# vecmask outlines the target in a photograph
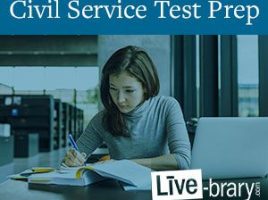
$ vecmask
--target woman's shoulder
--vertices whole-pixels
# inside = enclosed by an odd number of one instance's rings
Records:
[[[167,107],[171,106],[171,107],[175,105],[178,105],[179,103],[174,97],[168,96],[155,96],[157,97],[153,97],[153,99],[152,99],[154,103],[164,106],[169,106]]]
[[[157,115],[161,115],[161,112],[164,116],[171,115],[176,115],[181,113],[181,108],[179,103],[174,97],[166,96],[157,96],[155,97],[151,100],[155,102],[151,103],[154,104],[154,107],[151,107],[155,110],[152,112],[157,113],[159,114]]]
[[[105,128],[104,126],[103,119],[105,115],[105,111],[103,110],[101,111],[100,111],[94,115],[92,119],[90,121],[88,125],[88,127],[91,127],[92,128],[99,133],[102,134],[105,132]]]
[[[105,116],[105,111],[103,110],[101,111],[100,111],[94,115],[90,122],[93,124],[101,124],[103,120],[104,114]]]

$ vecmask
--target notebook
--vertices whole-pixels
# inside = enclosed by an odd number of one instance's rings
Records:
[[[215,118],[200,118],[196,131],[192,152],[192,156],[191,169],[202,169],[202,175],[204,180],[211,178],[217,179],[232,178],[257,177],[262,177],[266,175],[268,171],[268,161],[267,157],[268,153],[268,117],[256,117],[244,118],[240,117],[235,118],[229,117],[219,117]]]
[[[48,173],[31,174],[28,178],[28,183],[49,184],[66,185],[79,186],[83,186],[107,179],[114,179],[120,182],[125,190],[151,190],[151,169],[140,165],[132,161],[128,160],[112,160],[107,162],[87,165],[82,167],[63,168],[60,170],[53,171]]]

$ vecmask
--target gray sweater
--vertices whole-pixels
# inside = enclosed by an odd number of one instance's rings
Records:
[[[155,157],[167,154],[169,153],[174,154],[178,164],[178,168],[183,169],[189,168],[191,155],[190,144],[182,112],[178,102],[172,97],[157,96],[149,99],[129,113],[123,115],[126,120],[127,126],[130,131],[131,137],[114,136],[105,130],[102,124],[102,120],[104,111],[97,113],[88,125],[84,132],[79,138],[77,142],[80,151],[89,155],[104,142],[107,144],[111,158],[114,159],[126,159],[149,158]]]

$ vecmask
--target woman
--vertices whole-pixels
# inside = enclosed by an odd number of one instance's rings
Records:
[[[191,152],[189,140],[181,109],[178,102],[172,97],[157,96],[159,92],[159,81],[156,69],[152,61],[148,55],[143,49],[133,46],[128,46],[115,52],[109,59],[103,68],[100,92],[102,101],[105,109],[94,116],[84,132],[79,138],[77,142],[79,150],[82,154],[72,149],[68,151],[62,162],[69,166],[77,166],[82,165],[87,157],[105,141],[109,150],[110,157],[117,160],[122,159],[130,159],[140,164],[151,168],[155,170],[182,169],[189,169]]]

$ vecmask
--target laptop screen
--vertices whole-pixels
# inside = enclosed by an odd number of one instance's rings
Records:
[[[217,179],[232,178],[261,177],[265,176],[268,171],[268,117],[261,117],[245,118],[235,117],[217,117],[213,118],[200,118],[198,122],[192,152],[192,158],[191,169],[202,169],[203,179],[215,178]]]

